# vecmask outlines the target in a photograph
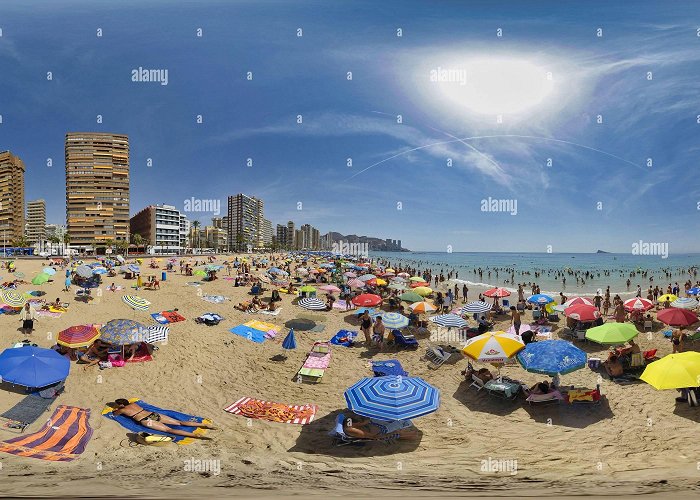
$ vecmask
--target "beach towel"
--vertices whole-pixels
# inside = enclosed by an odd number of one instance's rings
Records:
[[[357,336],[359,332],[344,330],[339,330],[335,335],[330,341],[332,344],[346,347],[350,347]]]
[[[148,326],[148,333],[147,331],[145,342],[152,344],[156,342],[167,342],[169,333],[169,328],[164,326],[158,325]]]
[[[169,323],[174,323],[184,321],[187,319],[176,311],[172,310],[169,311],[164,311],[160,314],[163,316],[167,319]]]
[[[278,327],[274,324],[261,321],[257,320],[252,320],[244,323],[244,325],[258,330],[265,331],[278,331]]]
[[[92,435],[92,429],[89,424],[90,410],[71,406],[60,405],[46,424],[36,433],[11,439],[0,443],[0,451],[15,455],[49,461],[72,461],[82,454]]]
[[[331,358],[330,343],[316,343],[309,354],[303,366],[304,368],[315,369],[320,369],[324,370],[328,368]],[[316,352],[317,349],[325,350],[324,347],[327,348],[327,352]]]
[[[240,336],[257,343],[264,343],[267,333],[268,332],[259,330],[243,325],[239,325],[229,330],[230,332]]]
[[[259,313],[268,315],[273,316],[278,316],[282,309],[280,308],[279,308],[274,311],[264,310],[260,310],[258,311]]]
[[[181,445],[189,444],[195,441],[195,438],[180,436],[164,432],[140,425],[130,418],[122,415],[117,416],[112,413],[112,408],[107,406],[102,411],[102,415],[107,418],[115,421],[128,430],[135,432],[142,432],[146,431],[150,434],[162,435],[171,437],[173,441]],[[165,415],[183,422],[201,422],[210,423],[212,422],[201,417],[190,415],[172,410],[167,410],[148,404],[137,398],[130,398],[128,402],[135,403],[145,410]],[[189,426],[171,426],[171,428],[195,433],[197,435],[206,433],[206,429]]]
[[[151,316],[155,321],[161,324],[168,324],[169,320],[164,316],[160,313],[152,313]]]
[[[347,302],[341,299],[334,302],[332,308],[342,310],[342,311],[349,310],[347,307]]]
[[[37,316],[44,317],[56,318],[61,317],[61,313],[57,312],[54,312],[46,310],[39,309],[35,311],[35,312]]]
[[[199,323],[199,324],[203,323],[209,326],[213,326],[218,325],[219,322],[224,319],[224,318],[219,315],[215,313],[205,313],[195,319],[195,323]]]
[[[222,303],[227,300],[227,297],[222,296],[218,295],[206,295],[201,298],[207,302],[219,304]]]
[[[303,405],[289,405],[244,397],[224,409],[224,411],[244,417],[264,420],[281,423],[305,425],[313,421],[318,406],[309,404]]]

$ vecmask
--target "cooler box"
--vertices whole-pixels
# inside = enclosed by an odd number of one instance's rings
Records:
[[[601,359],[599,358],[593,358],[593,357],[588,359],[588,367],[592,370],[596,370],[600,367],[601,363]]]

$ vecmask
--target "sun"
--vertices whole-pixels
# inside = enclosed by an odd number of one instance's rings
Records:
[[[452,104],[477,114],[494,115],[522,114],[541,105],[552,91],[554,84],[553,75],[545,69],[525,60],[506,58],[481,58],[464,61],[446,68],[439,68],[431,73],[431,81],[438,83],[443,94]]]

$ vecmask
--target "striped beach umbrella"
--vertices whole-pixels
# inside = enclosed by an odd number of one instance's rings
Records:
[[[385,421],[395,421],[415,418],[429,414],[437,410],[440,404],[440,397],[439,390],[418,377],[390,376],[363,378],[345,391],[345,398],[349,409],[362,416]]]
[[[693,298],[679,298],[671,303],[671,307],[683,309],[695,309],[698,305],[698,301]]]
[[[92,268],[86,265],[82,265],[77,267],[76,271],[75,271],[78,276],[85,278],[90,278],[92,275]]]
[[[321,299],[308,297],[307,298],[303,298],[299,300],[298,305],[305,309],[314,310],[326,310],[326,305]]]
[[[92,325],[79,325],[73,326],[59,332],[57,342],[60,345],[73,348],[88,346],[93,343],[96,339],[100,337],[100,331]]]
[[[26,298],[20,293],[16,291],[12,290],[2,290],[0,293],[0,298],[4,304],[14,308],[21,308],[26,302]]]
[[[359,307],[373,307],[377,306],[381,304],[383,300],[380,296],[373,294],[360,294],[352,299],[353,304]]]
[[[562,312],[569,307],[576,305],[594,305],[594,302],[592,300],[585,297],[574,297],[561,304],[557,305],[553,308],[556,310]]]
[[[398,313],[394,312],[387,313],[381,313],[379,314],[382,318],[385,327],[392,329],[399,329],[408,326],[409,322],[408,318]]]
[[[551,296],[544,294],[537,294],[530,296],[527,300],[527,302],[535,304],[547,304],[554,301],[554,300]]]
[[[430,317],[430,321],[441,326],[452,328],[450,327],[462,328],[467,326],[468,324],[463,318],[455,314],[443,314],[439,315]]]
[[[350,271],[346,271],[348,272],[343,273],[344,276],[348,278],[357,278],[357,274]]]
[[[487,303],[482,301],[473,301],[463,306],[461,310],[462,314],[477,313],[483,313],[488,311],[492,308],[492,304]]]
[[[436,311],[436,307],[425,301],[417,302],[410,305],[411,310],[417,313],[426,313]]]
[[[126,319],[115,319],[108,322],[100,329],[100,337],[103,341],[113,345],[118,346],[133,344],[146,341],[148,328],[144,325],[135,321]]]
[[[523,368],[529,372],[538,373],[548,375],[565,374],[582,368],[586,366],[587,358],[586,353],[571,343],[563,340],[546,340],[527,344],[526,347],[517,354],[516,358]]]
[[[147,311],[151,303],[145,299],[135,295],[126,295],[122,297],[122,301],[134,310]]]
[[[511,295],[511,292],[504,288],[502,288],[496,287],[498,288],[493,288],[488,290],[484,292],[484,295],[488,297],[499,297],[499,298],[503,297],[507,297]]]
[[[352,288],[362,288],[366,285],[365,284],[364,282],[356,278],[352,278],[346,283]]]
[[[643,298],[636,297],[624,301],[623,305],[625,310],[629,312],[636,310],[645,311],[652,309],[655,305],[650,301]]]
[[[500,331],[495,332],[488,332],[469,339],[463,349],[463,353],[476,361],[492,363],[504,363],[524,348],[525,345],[520,338],[515,335]]]

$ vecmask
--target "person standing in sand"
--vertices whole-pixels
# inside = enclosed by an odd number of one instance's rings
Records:
[[[621,323],[625,322],[626,313],[624,309],[624,305],[622,301],[621,300],[616,303],[615,308],[615,314],[614,312],[616,322]]]
[[[516,307],[511,305],[510,309],[512,314],[512,320],[511,322],[514,328],[515,334],[520,336],[521,318],[520,313],[518,312]]]
[[[371,334],[370,330],[372,326],[372,320],[367,310],[365,310],[361,316],[361,329],[365,336],[367,346],[371,346]]]

